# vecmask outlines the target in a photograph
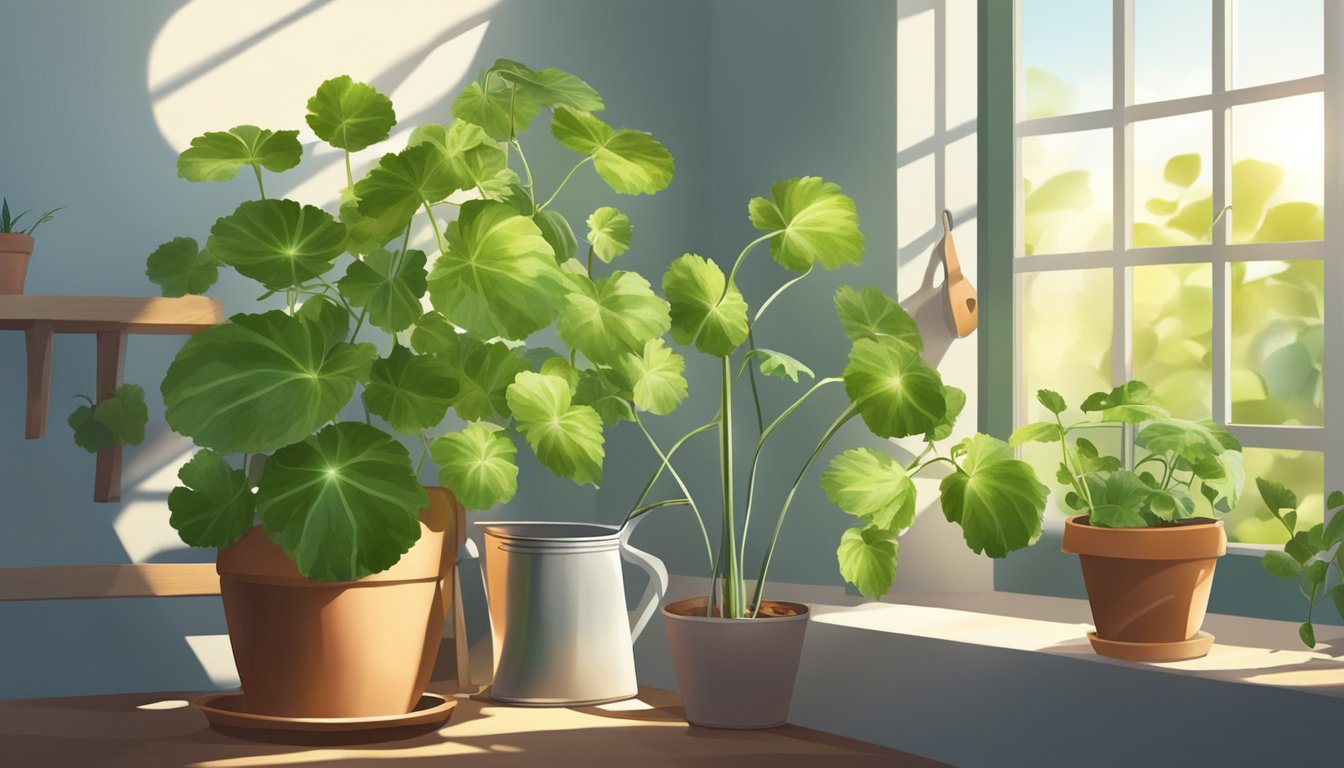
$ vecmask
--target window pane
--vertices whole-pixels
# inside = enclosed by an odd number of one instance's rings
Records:
[[[1112,269],[1093,269],[1022,274],[1019,278],[1019,297],[1021,310],[1021,392],[1025,402],[1025,423],[1054,417],[1036,401],[1037,389],[1047,388],[1059,392],[1072,407],[1065,421],[1082,417],[1076,408],[1088,394],[1111,388],[1112,312]],[[1060,459],[1059,445],[1030,444],[1022,447],[1022,455],[1052,489],[1052,510],[1066,511],[1062,501],[1063,493],[1053,481]],[[1087,435],[1101,450],[1118,456],[1118,431],[1114,435]]]
[[[1212,267],[1208,264],[1178,264],[1136,267],[1131,270],[1132,289],[1131,342],[1133,377],[1151,385],[1164,405],[1178,418],[1193,419],[1211,418],[1212,298]]]
[[[1234,423],[1319,426],[1323,424],[1323,261],[1308,260],[1289,262],[1251,262],[1230,265],[1231,353],[1231,418]]]
[[[1021,149],[1024,203],[1023,255],[1110,250],[1112,243],[1112,140],[1109,128],[1089,131],[1028,137],[1023,138]]]
[[[1211,3],[1207,0],[1136,0],[1134,14],[1134,103],[1144,103],[1206,94],[1211,91]]]
[[[1234,0],[1231,14],[1233,49],[1233,88],[1240,88],[1322,74],[1323,70],[1323,0]]]
[[[1268,544],[1282,544],[1288,540],[1286,529],[1270,513],[1259,496],[1255,481],[1259,477],[1265,477],[1286,486],[1295,492],[1299,502],[1297,530],[1305,530],[1323,521],[1325,503],[1323,478],[1324,472],[1323,454],[1315,452],[1245,448],[1243,452],[1247,480],[1238,506],[1223,519],[1229,540],[1234,542]]]
[[[1323,128],[1323,96],[1318,93],[1231,108],[1232,144],[1232,243],[1261,243],[1322,239],[1324,226],[1322,209],[1324,182]]]
[[[1211,169],[1212,118],[1210,113],[1204,112],[1135,123],[1132,130],[1132,207],[1133,215],[1132,244],[1135,248],[1211,243],[1212,224]]]
[[[1025,80],[1022,120],[1105,109],[1111,107],[1111,39],[1112,0],[1022,0],[1022,58]]]

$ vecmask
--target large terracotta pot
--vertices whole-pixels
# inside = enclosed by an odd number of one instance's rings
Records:
[[[456,499],[444,488],[427,488],[431,506],[421,511],[421,537],[396,565],[384,572],[347,582],[318,582],[301,576],[292,560],[256,526],[236,544],[219,552],[217,564],[230,639],[249,714],[283,717],[328,718],[373,717],[408,713],[422,696],[435,662],[452,587],[451,576],[456,553]]]
[[[809,613],[805,605],[764,600],[760,618],[736,620],[705,616],[706,597],[671,602],[663,610],[668,639],[687,720],[698,726],[739,729],[766,728],[786,723],[800,660]]]
[[[31,236],[17,233],[0,233],[0,295],[22,294],[29,262],[35,241]]]
[[[1200,630],[1205,616],[1217,559],[1225,553],[1227,541],[1222,520],[1192,520],[1173,525],[1142,528],[1104,528],[1090,526],[1085,515],[1066,520],[1062,551],[1078,554],[1096,630],[1088,635],[1095,651],[1101,655],[1140,661],[1172,661],[1205,656],[1212,644],[1213,636]]]

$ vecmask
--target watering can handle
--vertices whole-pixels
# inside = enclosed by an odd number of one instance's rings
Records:
[[[637,526],[646,516],[642,516],[629,520],[623,527],[620,534],[620,549],[622,558],[644,570],[649,575],[649,583],[636,608],[629,613],[632,642],[637,639],[657,610],[659,604],[667,591],[669,583],[668,573],[662,561],[654,556],[635,548],[629,544],[629,538]]]

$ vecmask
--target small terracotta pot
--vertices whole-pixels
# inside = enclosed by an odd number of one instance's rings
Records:
[[[1226,553],[1226,536],[1222,520],[1192,520],[1173,525],[1142,528],[1106,528],[1090,526],[1085,515],[1066,520],[1062,551],[1078,554],[1097,632],[1088,634],[1095,651],[1102,655],[1145,661],[1172,661],[1205,656],[1212,644],[1213,636],[1200,631],[1207,608],[1217,558]]]
[[[35,242],[31,236],[17,233],[0,233],[0,295],[22,294],[28,266]]]
[[[794,614],[735,620],[704,616],[707,598],[701,597],[671,603],[662,609],[679,688],[688,722],[699,726],[738,729],[766,728],[781,725],[787,720],[810,611],[805,605],[764,600],[762,613]]]
[[[293,561],[256,525],[237,543],[218,552],[217,568],[230,639],[249,714],[281,717],[358,718],[405,714],[418,702],[428,682],[439,647],[455,557],[457,500],[444,488],[428,488],[431,506],[421,511],[421,537],[407,553],[389,570],[349,582],[316,582],[300,575]]]

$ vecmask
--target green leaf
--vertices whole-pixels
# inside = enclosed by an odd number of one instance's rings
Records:
[[[439,124],[422,124],[413,130],[408,140],[408,146],[427,144],[437,148],[447,163],[447,174],[455,190],[477,190],[486,198],[497,199],[504,191],[501,186],[511,180],[516,181],[516,175],[507,169],[507,156],[503,149],[477,125],[459,120],[446,126]]]
[[[147,259],[146,274],[150,281],[160,286],[162,295],[166,297],[177,297],[202,294],[218,280],[218,259],[207,249],[200,249],[194,239],[186,237],[177,237],[159,246]]]
[[[743,362],[753,359],[759,359],[759,368],[762,374],[782,379],[787,379],[797,383],[800,373],[810,378],[815,378],[814,372],[800,361],[784,353],[764,348],[758,348],[749,352]]]
[[[123,384],[96,405],[93,410],[93,418],[107,427],[115,440],[133,446],[138,445],[143,441],[148,417],[148,411],[143,388],[134,384]]]
[[[539,461],[558,476],[570,479],[577,484],[601,485],[604,451],[601,419],[591,407],[572,404],[570,391],[564,379],[525,371],[519,374],[507,390],[507,401],[520,430],[535,452]]]
[[[523,353],[502,343],[483,343],[471,336],[458,335],[454,352],[448,361],[452,367],[453,378],[458,382],[459,389],[451,404],[459,417],[466,421],[475,421],[495,417],[506,419],[511,416],[506,397],[507,389],[519,373],[529,370],[530,365]]]
[[[1167,222],[1166,227],[1182,232],[1197,240],[1205,240],[1211,228],[1213,211],[1211,197],[1203,197],[1182,207],[1178,214]]]
[[[652,194],[666,187],[673,177],[675,164],[672,155],[649,133],[628,129],[613,130],[610,126],[588,112],[560,106],[555,109],[551,128],[554,138],[568,148],[586,156],[592,157],[595,170],[613,191],[622,194]]]
[[[456,220],[448,226],[446,251],[437,259],[429,277],[429,293],[434,307],[456,325],[480,336],[522,339],[549,324],[559,309],[565,289],[564,277],[556,263],[552,250],[533,221],[518,214],[508,204],[492,201],[470,201],[463,205]]]
[[[418,514],[428,503],[428,496],[417,480],[406,448],[380,430],[362,423],[346,422],[328,425],[308,438],[278,450],[267,460],[255,498],[267,536],[286,551],[306,578],[322,581],[346,581],[383,571],[395,564],[420,537]]]
[[[565,358],[556,356],[544,360],[539,368],[539,372],[545,375],[555,376],[565,379],[572,393],[577,387],[580,379],[580,371]]]
[[[925,433],[924,440],[932,442],[940,441],[950,437],[955,427],[956,422],[966,404],[966,395],[964,391],[956,387],[945,385],[943,389],[946,408],[943,418],[936,427]]]
[[[1295,493],[1283,485],[1267,478],[1257,477],[1256,483],[1259,494],[1266,507],[1276,517],[1281,517],[1281,513],[1285,511],[1295,511],[1298,507],[1298,501]]]
[[[889,455],[868,449],[850,449],[836,456],[821,479],[821,486],[829,500],[846,513],[862,519],[873,526],[894,535],[914,525],[916,490],[904,468]]]
[[[353,306],[367,308],[370,323],[390,333],[397,333],[410,327],[423,312],[421,297],[426,293],[427,277],[425,268],[427,257],[421,250],[407,250],[402,258],[388,251],[380,249],[368,255],[365,260],[353,260],[338,284],[339,291]]]
[[[325,294],[317,294],[310,297],[298,307],[295,315],[319,326],[328,347],[333,344],[346,340],[350,330],[350,319],[348,311],[333,298]]]
[[[1319,548],[1313,545],[1308,531],[1296,531],[1291,539],[1284,544],[1284,552],[1304,566],[1318,553]]]
[[[693,344],[700,352],[721,357],[727,356],[746,339],[748,334],[747,305],[735,284],[724,294],[726,278],[718,265],[695,254],[685,254],[670,265],[663,276],[663,291],[669,303],[672,336],[679,344]]]
[[[1081,475],[1096,472],[1111,472],[1121,469],[1122,463],[1118,457],[1100,455],[1098,450],[1092,442],[1084,438],[1078,438],[1070,449],[1070,456],[1074,466],[1079,467]],[[1060,480],[1061,484],[1069,484],[1071,480],[1069,475],[1063,474]]]
[[[467,509],[483,510],[510,501],[516,495],[518,470],[515,460],[517,448],[499,426],[477,422],[469,425],[461,431],[437,437],[431,444],[431,456],[438,469],[439,482],[449,488]]]
[[[81,405],[74,410],[67,419],[68,425],[72,428],[74,441],[78,446],[91,453],[96,453],[116,442],[116,438],[107,426],[94,418],[94,409],[87,405]]]
[[[457,354],[461,335],[453,325],[440,313],[436,311],[425,312],[415,321],[412,331],[410,341],[413,350],[422,354],[435,354],[447,357]]]
[[[1014,430],[1009,439],[1009,445],[1015,447],[1030,442],[1040,442],[1044,443],[1057,442],[1062,439],[1062,430],[1056,422],[1048,422],[1042,421],[1024,425]]]
[[[1339,615],[1344,619],[1344,584],[1338,584],[1331,588],[1327,593],[1334,604]]]
[[[1284,178],[1284,169],[1277,165],[1248,159],[1235,162],[1232,167],[1233,242],[1248,241],[1259,228],[1263,217],[1266,203],[1271,195],[1278,189]]]
[[[896,302],[874,287],[868,287],[858,290],[843,284],[837,290],[834,297],[835,308],[845,335],[852,341],[885,337],[893,338],[916,352],[922,352],[923,343],[919,328],[912,317]]]
[[[947,408],[943,385],[937,371],[925,364],[916,353],[894,339],[884,337],[876,339],[860,339],[853,344],[843,376],[846,392],[871,431],[879,437],[904,437],[931,431],[943,421]]]
[[[836,554],[841,575],[863,595],[872,599],[878,599],[890,590],[895,578],[898,545],[889,533],[874,526],[857,526],[847,529],[843,534]]]
[[[1089,472],[1082,477],[1091,496],[1092,505],[1089,522],[1096,527],[1113,528],[1146,527],[1150,522],[1144,515],[1145,505],[1155,492],[1132,472],[1123,471]]]
[[[307,103],[306,122],[318,137],[335,147],[355,153],[387,138],[396,121],[392,101],[369,85],[355,81],[346,74],[322,83]]]
[[[261,283],[270,290],[281,291],[325,274],[344,251],[348,240],[346,228],[322,209],[285,199],[268,199],[243,202],[231,215],[218,219],[211,229],[206,249],[245,276]]]
[[[508,141],[517,133],[524,133],[541,109],[541,105],[521,94],[515,98],[515,86],[492,70],[485,73],[476,81],[464,88],[452,105],[452,113],[455,118],[477,125],[496,141]]]
[[[783,233],[769,240],[772,257],[785,268],[802,272],[819,262],[826,270],[844,265],[861,263],[865,243],[853,200],[842,193],[840,186],[817,177],[808,176],[776,182],[772,187],[770,200],[759,196],[749,202],[749,219],[758,230]]]
[[[1323,530],[1323,537],[1327,546],[1333,546],[1344,541],[1344,512],[1336,511],[1330,518],[1328,523]]]
[[[1044,509],[1050,490],[1038,481],[1030,465],[1013,457],[1013,450],[1008,444],[987,435],[977,434],[960,443],[964,452],[959,469],[943,479],[940,486],[943,510],[946,518],[962,527],[966,543],[973,551],[997,558],[1034,543],[1040,535]]]
[[[1199,178],[1202,167],[1201,157],[1197,152],[1173,156],[1167,162],[1164,169],[1164,179],[1169,183],[1182,188],[1188,188]]]
[[[1067,410],[1067,406],[1062,396],[1056,392],[1048,389],[1038,389],[1036,397],[1040,404],[1052,413],[1057,415],[1062,413]]]
[[[550,208],[534,212],[532,218],[542,235],[553,251],[557,264],[562,264],[576,257],[578,250],[577,241],[570,226],[564,216],[555,210]]]
[[[1089,173],[1085,171],[1070,171],[1052,177],[1048,179],[1028,195],[1024,204],[1028,216],[1054,211],[1084,210],[1092,206],[1094,197],[1089,184]]]
[[[1124,422],[1137,424],[1169,417],[1169,412],[1158,403],[1156,396],[1149,386],[1140,381],[1132,380],[1112,390],[1108,393],[1096,392],[1086,398],[1080,407],[1083,412],[1101,412],[1101,420],[1109,422]]]
[[[662,335],[671,325],[669,304],[656,295],[643,277],[633,272],[618,271],[594,282],[583,276],[576,277],[576,289],[568,294],[556,324],[561,339],[597,364],[613,364],[623,355],[642,351],[646,342]]]
[[[1194,499],[1184,487],[1174,486],[1165,490],[1160,490],[1150,496],[1147,500],[1146,511],[1159,520],[1170,522],[1188,519],[1196,516],[1196,504]]]
[[[1299,636],[1304,645],[1310,648],[1314,648],[1316,644],[1314,628],[1311,622],[1305,622],[1299,626]]]
[[[421,430],[434,427],[442,421],[452,400],[457,393],[458,384],[452,377],[452,368],[448,363],[430,355],[417,355],[397,344],[387,358],[377,360],[372,364],[369,381],[364,392],[365,403],[371,413],[384,419],[398,432],[412,435]]]
[[[585,369],[580,371],[573,398],[574,404],[590,406],[597,412],[604,425],[611,426],[624,421],[633,421],[634,415],[627,402],[636,398],[629,386],[616,380],[617,372],[604,369]],[[677,385],[666,365],[650,369],[649,374],[644,374],[640,371],[628,371],[629,364],[617,366],[633,376],[653,375],[657,377],[645,382],[646,391],[642,394],[640,407],[653,406],[663,410],[671,405],[669,395],[676,395]],[[648,365],[641,359],[641,366]],[[681,388],[685,388],[684,379]]]
[[[185,487],[175,487],[169,494],[167,503],[171,513],[169,522],[186,544],[195,547],[227,547],[238,541],[253,525],[256,506],[251,484],[242,470],[232,468],[218,453],[202,449],[178,470],[178,477]]]
[[[1173,418],[1169,418],[1146,425],[1137,435],[1136,444],[1155,453],[1174,453],[1194,466],[1219,455],[1226,449],[1234,447],[1226,445],[1226,440],[1230,439],[1230,433],[1223,435],[1226,431],[1209,421],[1196,422]],[[1232,440],[1237,450],[1241,447]]]
[[[393,239],[402,237],[407,229],[410,219],[410,215],[403,215],[403,211],[393,208],[376,217],[368,217],[359,212],[359,202],[353,187],[346,187],[341,190],[340,197],[339,220],[346,226],[349,237],[346,248],[350,253],[366,255],[382,249]]]
[[[653,338],[646,342],[641,354],[624,354],[616,364],[617,369],[628,385],[636,408],[658,415],[671,414],[687,396],[688,386],[683,374],[685,363],[683,356],[668,347],[662,338]],[[602,413],[604,423],[608,421],[607,415]]]
[[[1267,573],[1281,580],[1293,580],[1300,574],[1302,566],[1296,559],[1282,551],[1272,550],[1264,554],[1261,559],[1262,566]]]
[[[1289,202],[1277,205],[1266,211],[1262,225],[1251,239],[1251,242],[1266,243],[1323,239],[1324,233],[1323,209],[1316,204],[1305,202]]]
[[[437,203],[459,188],[457,178],[446,154],[431,144],[419,144],[405,148],[400,152],[383,155],[376,166],[362,179],[357,182],[354,189],[359,213],[365,217],[374,218],[388,216],[395,221],[408,222],[420,206]]]
[[[277,310],[261,314],[233,316],[228,323],[201,331],[190,338],[174,358],[161,385],[168,424],[178,433],[191,438],[199,445],[224,453],[262,453],[303,440],[321,425],[335,418],[352,396],[357,378],[364,378],[377,352],[371,344],[329,343],[322,326]]]
[[[1157,216],[1169,216],[1175,213],[1178,207],[1178,201],[1159,198],[1150,198],[1145,202],[1144,206],[1147,211]]]
[[[628,217],[614,207],[600,207],[587,218],[588,231],[587,240],[592,245],[594,254],[605,263],[610,263],[628,250],[632,241],[632,225]]]
[[[234,178],[245,164],[277,173],[297,166],[301,159],[302,147],[298,140],[298,131],[271,131],[248,125],[239,125],[226,132],[208,132],[191,140],[191,146],[179,155],[177,162],[178,177],[191,181],[226,181]]]
[[[536,71],[518,62],[506,59],[498,59],[489,71],[497,72],[502,79],[517,86],[518,97],[545,107],[561,106],[591,112],[604,110],[604,104],[599,94],[585,82],[573,74],[553,68]]]

